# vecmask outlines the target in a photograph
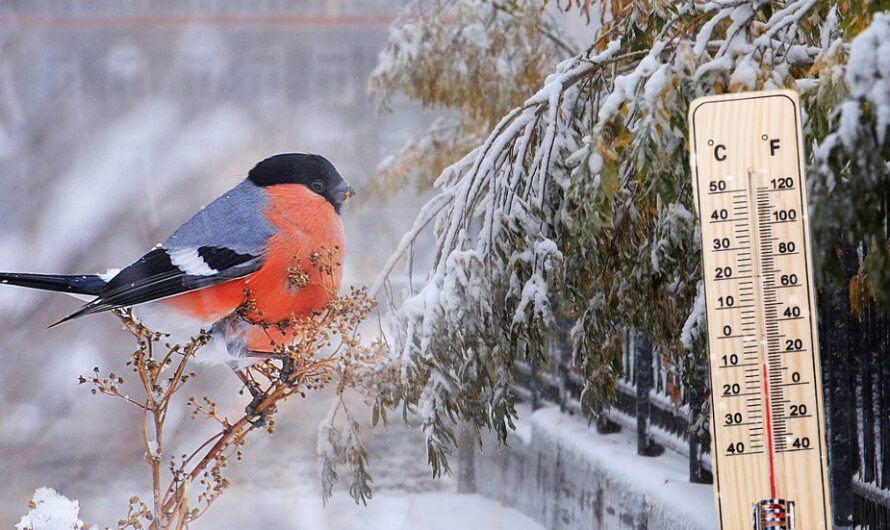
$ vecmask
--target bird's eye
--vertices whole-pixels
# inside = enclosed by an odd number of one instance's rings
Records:
[[[324,189],[324,183],[320,180],[315,180],[311,182],[311,189],[317,193],[321,193]]]

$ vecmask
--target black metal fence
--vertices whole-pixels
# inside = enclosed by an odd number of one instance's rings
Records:
[[[820,293],[820,340],[824,383],[833,515],[836,527],[875,530],[890,529],[890,356],[890,318],[869,307],[856,314],[851,310],[849,297],[845,289]],[[659,358],[644,334],[627,332],[624,341],[624,373],[618,384],[615,405],[600,414],[595,426],[600,433],[614,432],[622,428],[636,429],[639,455],[656,456],[668,449],[688,457],[690,482],[711,483],[709,437],[699,426],[690,425],[691,419],[699,417],[705,394],[705,381],[697,387],[683,389],[682,395],[678,394]],[[557,404],[569,413],[580,413],[579,396],[584,384],[571,367],[571,354],[567,345],[557,342],[552,349],[560,354],[552,365],[544,367],[521,363],[518,367],[519,377],[516,393],[535,408],[542,402]]]
[[[820,331],[826,404],[830,471],[835,520],[838,525],[845,520],[859,528],[890,529],[890,359],[887,354],[890,343],[890,318],[869,306],[858,315],[852,315],[849,296],[845,291],[833,291],[822,296]]]

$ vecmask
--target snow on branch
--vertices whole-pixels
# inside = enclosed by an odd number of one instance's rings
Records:
[[[838,249],[860,248],[859,268],[849,286],[854,310],[860,310],[872,299],[885,308],[890,308],[890,269],[885,265],[890,258],[888,243],[887,205],[890,180],[890,58],[890,15],[880,12],[852,41],[848,50],[827,34],[822,41],[827,44],[824,60],[817,65],[821,83],[814,91],[816,100],[829,103],[832,108],[826,109],[824,117],[812,120],[823,134],[814,151],[816,171],[812,172],[810,185],[812,201],[811,214],[814,235],[821,243],[817,257],[817,270],[825,270],[823,277],[828,280],[846,277],[849,273]],[[833,25],[838,26],[837,15],[832,11]]]
[[[604,23],[592,48],[557,64],[537,92],[494,122],[486,139],[438,176],[435,196],[427,203],[385,267],[372,292],[376,293],[393,273],[396,264],[410,254],[419,235],[431,225],[436,241],[436,257],[425,283],[418,291],[408,291],[395,312],[394,336],[398,337],[406,406],[417,405],[422,412],[433,467],[446,466],[452,438],[450,423],[459,417],[477,428],[490,427],[503,437],[515,414],[510,390],[518,357],[550,363],[550,338],[559,329],[571,331],[574,365],[586,382],[582,406],[591,413],[602,399],[609,399],[621,369],[620,329],[634,327],[648,331],[670,370],[687,370],[701,354],[698,284],[700,242],[694,227],[686,145],[686,110],[693,97],[727,91],[795,87],[804,90],[805,110],[817,118],[831,111],[816,96],[839,86],[835,67],[843,68],[847,46],[842,28],[857,26],[859,15],[840,15],[830,2],[816,0],[600,3]],[[806,126],[812,140],[829,134],[832,123],[811,119]],[[460,105],[475,104],[493,95],[484,92]],[[397,76],[398,66],[388,61],[383,69]]]

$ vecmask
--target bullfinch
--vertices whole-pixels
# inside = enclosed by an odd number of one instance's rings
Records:
[[[240,370],[254,358],[267,358],[286,338],[278,328],[260,325],[240,312],[248,292],[252,304],[250,310],[267,323],[276,323],[322,310],[341,283],[345,239],[340,211],[355,191],[328,160],[317,154],[292,153],[275,155],[258,163],[239,184],[199,211],[165,241],[119,272],[102,275],[73,275],[0,273],[0,283],[66,293],[89,300],[82,308],[53,325],[87,315],[133,306],[135,316],[150,329],[170,334],[169,342],[184,344],[204,330],[210,334],[209,342],[200,350],[196,360],[228,364],[245,380]],[[313,254],[325,251],[333,253],[334,269],[323,272],[308,266]],[[295,262],[302,263],[307,280],[295,285],[291,278]]]

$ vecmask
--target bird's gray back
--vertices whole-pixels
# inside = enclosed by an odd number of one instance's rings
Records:
[[[267,193],[246,179],[202,209],[172,234],[163,244],[164,248],[173,250],[182,248],[210,246],[227,248],[239,253],[258,255],[276,229],[266,220],[264,213],[268,202]]]

